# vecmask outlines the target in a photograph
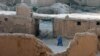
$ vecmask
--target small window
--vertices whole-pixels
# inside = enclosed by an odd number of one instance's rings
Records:
[[[8,21],[8,18],[4,18],[5,21]]]
[[[80,23],[78,20],[77,25],[81,25],[81,21]]]
[[[100,22],[96,22],[96,25],[100,25]]]
[[[0,21],[0,25],[2,22],[3,21]]]

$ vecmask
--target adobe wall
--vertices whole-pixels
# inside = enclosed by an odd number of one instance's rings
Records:
[[[76,34],[74,33],[81,32],[85,32],[89,30],[90,29],[100,27],[100,25],[96,25],[97,22],[95,21],[89,20],[91,21],[87,20],[77,20],[65,19],[66,20],[62,19],[54,19],[54,37],[58,37],[56,36],[61,35],[64,37],[69,38],[74,38],[72,37]],[[78,25],[79,24],[81,25]]]
[[[79,33],[75,34],[74,38],[70,43],[70,45],[69,45],[67,50],[64,52],[53,55],[56,56],[96,56],[98,49],[97,51],[98,40],[97,35],[95,33],[85,32],[83,33]]]
[[[79,33],[75,34],[75,37],[71,42],[67,50],[64,52],[56,54],[53,53],[52,50],[47,47],[42,41],[38,39],[33,35],[29,34],[14,33],[10,34],[12,33],[0,33],[0,56],[96,56],[97,48],[98,41],[97,37],[98,36],[94,33],[84,32],[86,33]]]
[[[25,33],[34,34],[35,32],[34,28],[35,30],[35,23],[33,19],[29,17],[18,16],[16,15],[17,16],[13,15],[15,16],[10,16],[0,15],[0,33]]]
[[[88,32],[92,32],[97,34],[98,38],[99,42],[98,40],[98,49],[100,52],[100,28],[91,28],[93,29],[89,29]]]
[[[49,56],[53,53],[43,42],[38,39],[33,35],[27,34],[13,33],[14,34],[6,33],[2,34],[4,33],[0,34],[0,56]]]
[[[24,4],[26,3],[22,3],[17,6],[16,7],[16,11],[17,15],[24,16],[31,17],[32,12],[31,11],[31,10],[28,5]]]

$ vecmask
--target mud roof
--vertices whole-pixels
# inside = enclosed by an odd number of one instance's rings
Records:
[[[16,15],[16,11],[0,11],[0,15]]]
[[[34,13],[33,11],[33,18],[40,19],[44,18],[48,19],[48,17],[51,18],[60,19],[73,20],[98,20],[96,21],[100,20],[100,14],[98,13],[78,13],[64,14],[44,14]],[[16,11],[0,11],[0,15],[16,15]]]
[[[65,14],[45,14],[33,13],[33,17],[37,18],[41,18],[39,19],[49,17],[51,18],[60,19],[75,20],[100,20],[100,14],[92,13],[77,13]]]
[[[41,18],[39,19],[43,18],[47,18],[47,17],[51,18],[64,19],[65,19],[66,15],[67,14],[45,14],[33,13],[33,17],[36,18]]]
[[[80,13],[74,13],[72,14],[68,14],[69,21],[70,20],[98,20],[96,21],[100,20],[100,14],[92,13],[84,13],[78,14]]]

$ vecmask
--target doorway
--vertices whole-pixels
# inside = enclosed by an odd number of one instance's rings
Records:
[[[39,32],[40,30],[39,34],[40,38],[52,38],[53,36],[53,20],[51,19],[41,19],[43,20],[39,20]]]

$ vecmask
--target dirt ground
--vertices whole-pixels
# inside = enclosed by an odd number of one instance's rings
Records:
[[[69,44],[71,40],[68,40],[64,38],[63,41],[63,46],[57,46],[57,39],[43,39],[43,43],[44,41],[48,47],[53,50],[54,53],[59,53],[65,51],[67,49],[68,45]]]
[[[43,39],[43,42],[45,42],[47,46],[51,49],[53,49],[51,50],[55,53],[59,53],[62,52],[66,50],[68,46],[71,41],[71,39],[65,39],[64,37],[63,41],[63,45],[65,46],[57,46],[57,39]],[[100,52],[97,52],[97,56],[100,56]]]

